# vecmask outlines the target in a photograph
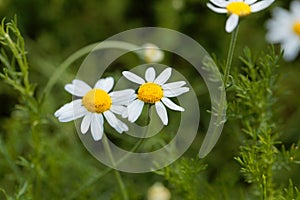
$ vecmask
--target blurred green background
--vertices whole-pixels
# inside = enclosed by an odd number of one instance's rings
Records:
[[[59,64],[73,52],[86,45],[104,40],[113,35],[129,29],[148,26],[170,28],[186,34],[197,41],[220,63],[225,63],[230,36],[225,30],[226,16],[214,13],[207,8],[205,0],[166,0],[162,1],[114,0],[90,0],[86,1],[70,0],[0,0],[0,16],[8,21],[17,15],[19,28],[25,39],[30,65],[30,80],[37,85],[37,94],[41,93],[46,83]],[[28,121],[32,120],[22,112],[16,111],[15,106],[18,102],[18,94],[2,81],[0,81],[0,125],[1,150],[0,157],[0,186],[9,194],[17,193],[25,189],[24,199],[43,197],[43,199],[60,199],[70,197],[77,199],[120,199],[119,189],[113,175],[109,174],[100,179],[95,178],[106,168],[89,154],[80,141],[75,131],[73,123],[61,124],[54,118],[53,113],[62,105],[72,99],[62,88],[74,78],[82,60],[79,60],[69,69],[54,87],[44,109],[40,112],[48,121],[36,138],[29,134]],[[212,190],[204,192],[199,184],[199,191],[204,194],[226,186],[233,199],[237,196],[236,189],[247,191],[248,184],[244,183],[239,172],[240,167],[233,157],[238,155],[242,139],[235,121],[229,121],[225,126],[223,133],[217,145],[204,161],[208,166],[202,177]],[[277,99],[281,104],[278,123],[281,127],[280,139],[286,146],[299,141],[300,97],[300,58],[294,61],[289,63],[282,61],[280,71],[280,94]],[[238,57],[243,48],[247,46],[251,49],[254,55],[259,55],[261,51],[266,51],[268,45],[265,39],[266,30],[264,24],[270,16],[270,10],[276,6],[280,6],[288,8],[290,1],[276,1],[271,8],[241,20],[238,42],[233,63],[233,73],[238,71]],[[201,122],[198,135],[185,157],[196,158],[207,127],[210,116],[206,111],[210,108],[209,96],[203,82],[191,81],[201,100]],[[145,199],[148,188],[156,181],[166,182],[162,177],[153,173],[139,174],[132,174],[122,173],[132,199]],[[286,172],[286,176],[300,177],[299,167]],[[182,65],[182,70],[192,79],[194,71]],[[34,152],[34,140],[40,140],[36,143],[41,145],[41,152]],[[120,66],[132,66],[136,61],[126,61]],[[293,183],[300,185],[300,178]],[[171,192],[177,190],[170,185]],[[5,196],[0,193],[0,199]],[[82,189],[85,184],[89,186]]]

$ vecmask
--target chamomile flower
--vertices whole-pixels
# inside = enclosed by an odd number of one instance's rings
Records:
[[[156,183],[148,189],[147,198],[147,200],[170,200],[171,198],[171,194],[169,190],[161,183],[158,182]]]
[[[231,32],[237,27],[239,20],[240,17],[243,17],[251,14],[252,13],[258,12],[266,8],[271,5],[274,1],[275,0],[260,0],[262,1],[254,0],[210,0],[210,3],[207,3],[207,6],[212,10],[217,13],[228,14],[229,16],[226,23],[225,30],[230,33]]]
[[[159,49],[159,47],[151,43],[147,43],[142,46],[142,49],[140,54],[139,52],[140,57],[148,63],[157,63],[162,61],[164,57],[164,53],[163,51]]]
[[[60,122],[67,122],[83,117],[80,128],[82,133],[86,134],[90,127],[92,136],[95,141],[101,140],[104,130],[103,123],[104,125],[104,118],[117,132],[121,133],[124,131],[128,131],[128,126],[117,118],[115,114],[121,115],[124,111],[126,109],[125,105],[127,105],[129,101],[129,97],[134,94],[134,90],[130,89],[123,90],[119,91],[110,92],[114,84],[114,80],[111,76],[107,78],[98,80],[95,85],[93,89],[86,83],[80,80],[74,79],[71,84],[67,84],[64,89],[75,96],[80,97],[80,98],[66,104],[56,111],[54,115],[57,117]]]
[[[268,32],[266,36],[267,41],[274,43],[281,43],[282,47],[284,51],[283,58],[288,61],[294,60],[297,56],[300,50],[300,1],[293,1],[290,6],[290,12],[284,9],[277,7],[272,12],[273,18],[268,21],[266,25]]]
[[[156,74],[155,69],[151,67],[146,70],[145,75],[145,80],[139,76],[133,73],[128,71],[124,71],[123,74],[127,79],[135,83],[140,84],[136,94],[133,95],[130,103],[127,108],[127,113],[123,113],[123,117],[128,117],[129,122],[135,122],[141,114],[145,103],[154,104],[156,109],[157,113],[164,125],[168,125],[168,120],[167,111],[165,105],[170,109],[177,111],[184,111],[184,108],[177,105],[169,99],[169,98],[178,96],[189,91],[189,87],[182,87],[187,83],[184,81],[179,81],[170,83],[166,83],[170,77],[172,69],[171,68],[167,68],[163,71],[155,78]]]

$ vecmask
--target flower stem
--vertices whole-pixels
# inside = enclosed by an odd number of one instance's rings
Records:
[[[227,57],[226,65],[225,67],[223,79],[225,88],[227,88],[227,86],[229,78],[230,71],[233,57],[234,51],[236,44],[238,34],[239,26],[237,26],[237,27],[233,32],[231,36],[230,44],[229,45],[229,49]]]
[[[126,188],[125,187],[125,186],[120,173],[118,172],[120,171],[114,170],[115,175],[119,185],[120,189],[122,193],[123,199],[125,200],[129,200],[129,199]]]
[[[223,81],[224,87],[225,89],[222,89],[220,95],[220,103],[219,103],[215,113],[217,117],[216,122],[218,122],[218,124],[216,124],[216,128],[205,137],[199,153],[199,158],[204,158],[212,149],[216,143],[219,137],[221,132],[219,132],[218,127],[226,122],[226,118],[225,117],[227,106],[226,99],[226,88],[228,87],[228,83],[230,72],[233,56],[238,34],[238,28],[240,27],[237,27],[232,34],[231,37],[227,59],[223,77]]]
[[[129,200],[127,192],[123,181],[120,173],[118,172],[120,171],[114,170],[114,173],[118,183],[124,200]],[[103,140],[104,147],[114,167],[115,165],[116,167],[115,163],[110,147],[108,141],[107,136],[106,138],[105,134],[102,140]]]
[[[98,174],[97,174],[90,179],[77,190],[76,191],[66,198],[66,200],[76,199],[82,192],[83,191],[87,188],[92,185],[98,180],[103,177],[107,174],[114,170],[113,168],[107,168],[103,171],[102,171]],[[142,140],[139,140],[129,152],[134,152],[141,147],[142,143],[143,145],[144,138],[140,139]],[[118,161],[117,161],[116,165],[120,164],[121,163],[125,160],[127,159],[130,154],[131,153],[128,153]]]

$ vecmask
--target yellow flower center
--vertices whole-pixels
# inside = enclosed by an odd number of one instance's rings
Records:
[[[243,2],[233,2],[229,3],[226,7],[227,11],[231,14],[235,14],[239,16],[246,16],[250,14],[251,13],[251,9],[249,5]]]
[[[86,109],[90,112],[102,113],[110,109],[112,103],[112,99],[111,98],[106,91],[99,89],[93,89],[86,93],[82,100],[82,103]]]
[[[300,21],[298,21],[293,25],[293,29],[296,34],[300,36]]]
[[[149,82],[141,85],[138,90],[138,99],[147,103],[151,103],[152,104],[160,100],[163,96],[163,90],[159,84]]]

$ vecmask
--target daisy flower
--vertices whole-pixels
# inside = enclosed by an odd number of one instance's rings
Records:
[[[140,57],[148,63],[157,63],[162,61],[164,57],[164,53],[163,51],[159,49],[159,47],[151,43],[147,43],[143,45],[140,54],[139,52]]]
[[[282,47],[284,51],[283,58],[288,61],[294,60],[297,56],[300,49],[300,1],[293,1],[290,6],[290,12],[284,9],[276,7],[272,12],[273,18],[268,21],[266,25],[268,32],[266,38],[269,42],[274,43],[281,43]]]
[[[129,103],[129,97],[134,94],[134,90],[130,89],[123,90],[119,91],[110,92],[114,84],[114,80],[111,76],[107,78],[98,80],[92,89],[89,85],[84,82],[80,80],[73,80],[71,84],[67,84],[64,89],[75,96],[80,97],[80,98],[66,104],[56,111],[54,115],[57,117],[60,122],[67,122],[83,117],[80,128],[82,133],[86,134],[90,127],[92,136],[95,141],[101,140],[104,130],[103,123],[104,125],[104,118],[117,132],[121,133],[124,131],[128,131],[128,126],[117,118],[115,114],[121,115],[126,109],[125,105]]]
[[[263,0],[261,1],[255,0],[210,0],[210,3],[207,3],[208,8],[212,10],[217,13],[227,14],[230,16],[227,20],[225,28],[228,33],[232,32],[237,26],[239,21],[239,17],[241,17],[249,15],[252,13],[258,12],[266,8],[272,4],[275,0]]]
[[[171,198],[171,194],[169,190],[161,183],[158,182],[156,183],[148,189],[147,195],[147,199],[150,200],[170,200]]]
[[[127,113],[123,113],[123,117],[128,117],[129,122],[135,122],[141,114],[144,104],[146,103],[155,105],[156,111],[161,120],[164,125],[168,125],[168,118],[166,109],[165,105],[170,109],[178,111],[184,111],[184,108],[177,105],[168,98],[172,97],[176,97],[180,95],[189,91],[189,87],[182,87],[187,83],[184,81],[179,81],[170,83],[166,83],[171,75],[171,68],[167,68],[163,71],[155,78],[156,74],[155,69],[151,67],[146,70],[145,75],[145,80],[139,76],[133,73],[128,71],[124,71],[123,75],[129,80],[140,85],[137,91],[137,94],[133,94],[130,102],[127,108]]]

